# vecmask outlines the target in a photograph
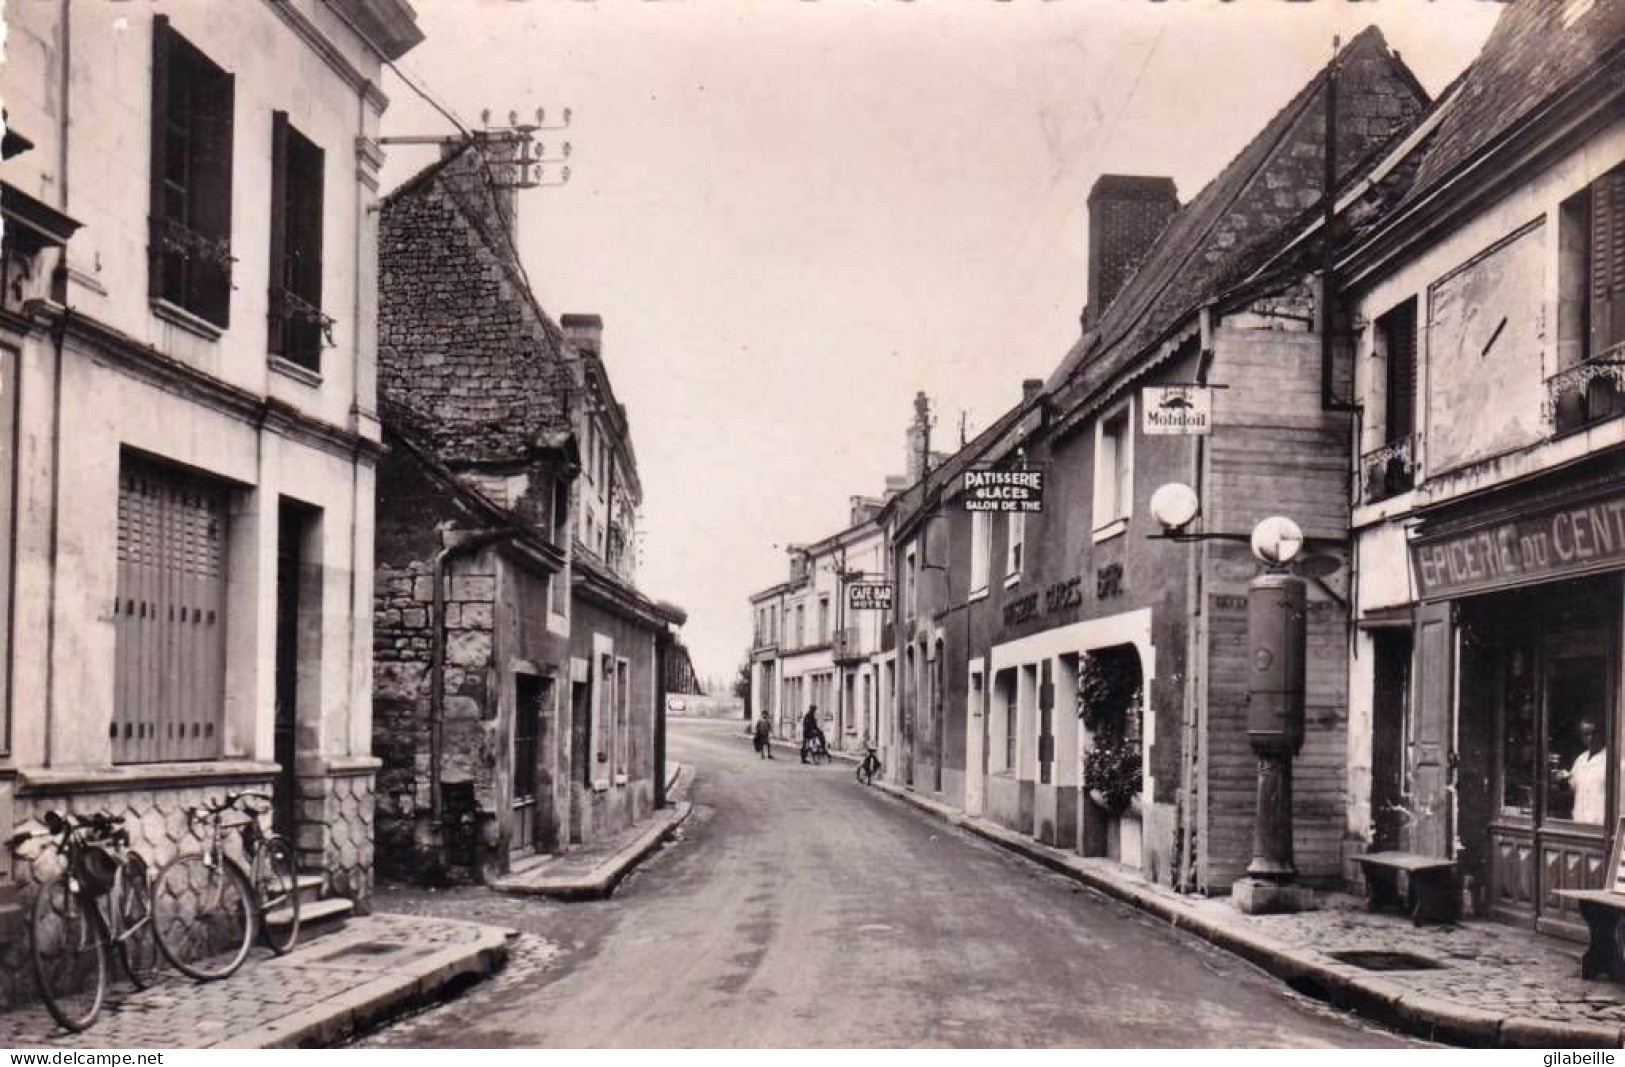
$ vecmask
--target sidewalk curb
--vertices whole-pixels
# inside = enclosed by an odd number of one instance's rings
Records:
[[[669,839],[690,815],[693,806],[687,801],[677,801],[671,807],[658,810],[652,816],[651,823],[628,846],[595,867],[586,876],[531,880],[520,878],[500,879],[489,884],[493,890],[516,895],[537,896],[566,901],[600,900],[609,897],[619,883],[635,866]]]
[[[1104,861],[1093,861],[1050,847],[893,784],[877,781],[875,788],[941,820],[1190,933],[1257,966],[1299,992],[1407,1034],[1427,1040],[1472,1047],[1535,1048],[1621,1048],[1625,1030],[1616,1026],[1499,1015],[1411,990],[1373,974],[1243,927],[1217,921],[1171,891],[1142,884],[1105,868]]]
[[[448,987],[466,978],[480,979],[489,976],[506,963],[512,930],[472,923],[459,924],[482,927],[474,942],[449,947],[419,960],[408,961],[390,973],[348,991],[319,1006],[303,1010],[207,1047],[215,1048],[252,1049],[323,1048],[335,1046],[411,1007],[430,1001]],[[312,944],[331,955],[332,942],[325,938]]]

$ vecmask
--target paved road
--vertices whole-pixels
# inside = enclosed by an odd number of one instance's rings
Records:
[[[1390,1046],[1403,1042],[1301,997],[1230,956],[855,783],[850,766],[805,767],[793,760],[758,761],[732,724],[673,722],[672,757],[696,768],[695,811],[678,842],[647,863],[609,902],[565,906],[524,902],[531,929],[566,944],[563,958],[375,1035],[368,1045],[423,1046]]]

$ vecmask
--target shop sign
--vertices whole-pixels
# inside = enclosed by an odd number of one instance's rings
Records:
[[[1035,591],[1009,601],[1004,605],[1003,614],[1005,627],[1015,626],[1041,616],[1078,607],[1083,603],[1082,576],[1051,584],[1042,594]]]
[[[890,611],[893,605],[893,584],[889,582],[864,582],[854,584],[848,587],[848,607],[852,610],[871,610]]]
[[[1189,385],[1143,387],[1141,400],[1143,432],[1147,435],[1208,435],[1212,426],[1212,391],[1210,387]]]
[[[1411,549],[1415,574],[1422,598],[1438,598],[1625,566],[1625,497],[1549,509],[1478,529],[1415,542]]]
[[[1039,470],[969,470],[964,473],[964,506],[967,511],[1004,512],[1042,512],[1043,472]]]

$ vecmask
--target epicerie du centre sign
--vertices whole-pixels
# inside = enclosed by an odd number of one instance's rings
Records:
[[[1625,566],[1625,495],[1542,510],[1468,531],[1420,538],[1410,546],[1415,574],[1422,598],[1440,598]]]
[[[1018,513],[1037,513],[1042,511],[1043,487],[1043,471],[1025,470],[969,470],[964,473],[964,506],[967,511]]]

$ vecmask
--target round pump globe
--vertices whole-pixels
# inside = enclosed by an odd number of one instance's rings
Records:
[[[1270,566],[1281,566],[1290,562],[1303,548],[1304,536],[1299,526],[1292,519],[1282,516],[1271,516],[1259,522],[1255,527],[1251,536],[1252,551],[1259,560]]]
[[[1200,501],[1196,493],[1190,486],[1180,483],[1168,483],[1159,487],[1153,494],[1150,501],[1150,510],[1156,521],[1168,530],[1178,530],[1190,523],[1198,515]]]

